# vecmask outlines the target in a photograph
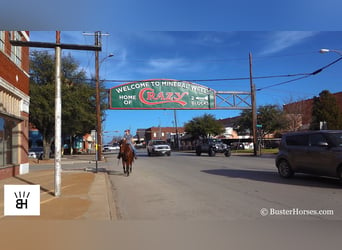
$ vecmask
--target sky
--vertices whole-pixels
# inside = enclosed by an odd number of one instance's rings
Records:
[[[333,93],[342,91],[341,84],[342,62],[338,62],[326,68],[318,74],[302,79],[296,80],[304,74],[311,73],[328,65],[342,55],[342,32],[322,31],[229,31],[225,32],[215,31],[108,31],[103,31],[102,44],[102,50],[100,54],[100,79],[105,81],[105,87],[109,89],[118,85],[134,81],[153,79],[168,79],[185,80],[221,91],[250,91],[249,69],[249,52],[252,56],[252,70],[253,82],[256,87],[256,100],[257,106],[270,104],[281,105],[291,102],[311,98],[319,95],[320,91],[327,90]],[[175,126],[174,110],[107,110],[105,122],[103,123],[104,141],[108,141],[114,136],[121,135],[126,128],[130,128],[133,134],[140,128],[147,128],[155,126]],[[239,115],[242,110],[176,110],[177,127],[182,126],[193,118],[200,116],[206,113],[214,115],[218,120]],[[71,54],[85,71],[90,78],[94,73],[94,52],[63,50],[63,55]],[[87,35],[82,31],[61,31],[61,43],[67,43],[87,45],[94,44],[94,36]],[[54,42],[56,32],[34,31],[30,33],[31,41],[39,41]],[[323,48],[337,50],[323,54],[318,52]],[[289,75],[296,75],[291,77],[283,77]],[[242,81],[237,78],[247,78]],[[115,56],[109,58],[110,53]]]
[[[31,41],[55,42],[55,30],[61,30],[61,43],[94,45],[94,36],[84,36],[83,32],[101,31],[104,35],[102,41],[100,76],[108,89],[133,80],[164,79],[189,80],[194,83],[209,87],[218,91],[250,91],[250,79],[238,80],[233,79],[249,77],[249,54],[252,54],[252,73],[257,91],[256,96],[257,106],[272,104],[282,105],[294,101],[311,98],[326,89],[333,93],[341,91],[341,73],[342,61],[333,64],[319,73],[300,80],[284,83],[314,72],[339,58],[340,54],[333,52],[322,54],[318,52],[322,48],[342,50],[342,17],[340,13],[342,2],[335,0],[291,0],[285,1],[263,0],[256,1],[244,0],[237,1],[225,0],[198,1],[190,0],[159,1],[155,0],[140,1],[136,0],[97,0],[71,1],[61,0],[56,5],[48,1],[35,0],[28,3],[24,0],[20,6],[17,1],[8,3],[0,9],[0,27],[9,30],[30,30]],[[175,126],[173,110],[107,110],[103,127],[105,143],[113,136],[121,135],[126,128],[130,128],[134,134],[137,128],[148,128],[154,126]],[[208,113],[212,114],[218,119],[238,116],[241,111],[217,110],[204,111],[196,110],[176,110],[177,125],[182,126],[193,118]],[[71,54],[90,77],[95,74],[94,52],[63,50],[63,54]],[[270,77],[281,75],[298,75],[293,77]],[[229,79],[231,80],[212,81],[215,79]],[[111,52],[115,56],[106,58]],[[14,10],[18,15],[12,15]]]

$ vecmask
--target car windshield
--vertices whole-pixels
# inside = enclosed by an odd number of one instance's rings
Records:
[[[219,139],[209,139],[214,143],[221,143],[221,140]]]
[[[342,147],[342,133],[331,133],[327,134],[329,138],[333,145],[333,146],[338,147]]]
[[[43,150],[43,148],[33,148],[29,149],[29,152],[42,152]]]
[[[164,141],[154,141],[154,143],[152,144],[157,145],[163,145],[168,144]]]

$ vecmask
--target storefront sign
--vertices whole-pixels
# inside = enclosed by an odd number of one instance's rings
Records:
[[[114,87],[110,89],[110,109],[215,109],[215,90],[189,82],[173,80],[146,80],[144,81],[132,82]]]

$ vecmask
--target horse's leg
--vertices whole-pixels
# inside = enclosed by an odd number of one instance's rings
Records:
[[[124,160],[123,162],[122,160],[123,169],[124,175],[126,173],[125,164]]]
[[[129,165],[127,161],[126,164],[126,176],[129,176]]]

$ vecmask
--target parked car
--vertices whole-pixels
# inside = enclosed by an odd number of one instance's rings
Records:
[[[118,143],[115,143],[111,144],[113,145],[109,144],[103,146],[103,150],[104,152],[117,151],[121,148],[120,147]]]
[[[280,176],[286,178],[292,177],[297,172],[323,176],[336,177],[342,180],[342,130],[328,131],[321,130],[319,131],[296,132],[283,135],[275,162],[277,168]]]
[[[223,153],[226,157],[230,157],[231,155],[231,147],[221,141],[220,139],[216,139],[210,138],[208,139],[204,139],[200,144],[196,146],[196,155],[200,157],[201,153],[208,153],[209,156],[215,156],[217,152],[218,153]]]
[[[241,142],[234,142],[230,143],[230,148],[233,150],[244,150],[245,148],[244,144]]]
[[[28,156],[29,158],[33,158],[41,160],[43,159],[43,156],[44,152],[43,147],[37,147],[29,149],[29,152]]]
[[[162,140],[150,140],[147,146],[147,152],[148,156],[155,155],[165,155],[170,156],[171,154],[171,148],[169,144],[166,141]]]

